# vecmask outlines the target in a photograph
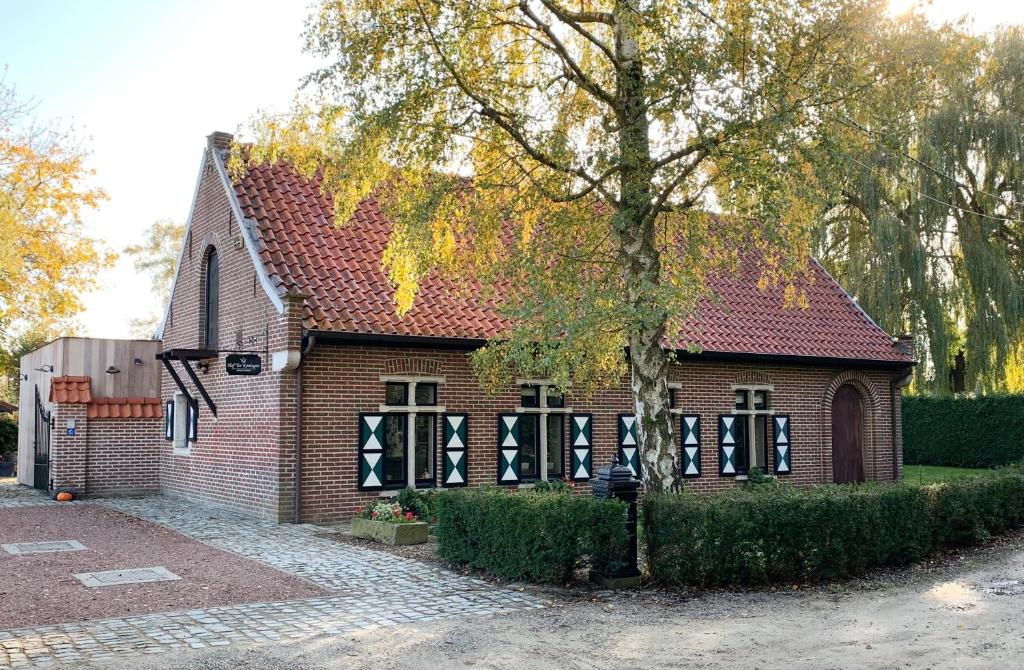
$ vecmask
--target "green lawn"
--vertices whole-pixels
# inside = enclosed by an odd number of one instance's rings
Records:
[[[962,477],[982,474],[989,471],[985,469],[916,465],[904,465],[904,481],[908,483],[931,484]]]

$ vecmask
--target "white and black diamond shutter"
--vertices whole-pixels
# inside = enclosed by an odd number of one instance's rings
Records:
[[[637,420],[635,416],[622,414],[618,417],[619,453],[619,462],[629,468],[633,476],[639,478],[640,474],[640,464],[638,446]]]
[[[199,411],[198,400],[194,399],[191,399],[188,404],[187,440],[190,442],[197,442],[198,431]]]
[[[790,443],[791,425],[789,416],[785,415],[775,415],[773,419],[774,469],[775,474],[787,474],[791,473],[791,454]]]
[[[591,479],[592,475],[592,416],[588,414],[574,414],[570,416],[571,459],[571,470],[570,474],[573,481],[585,481]]]
[[[719,415],[719,455],[720,475],[733,476],[737,475],[737,435],[737,423],[741,418],[737,415]]]
[[[170,400],[165,403],[165,439],[169,441],[173,440],[174,436],[174,401]]]
[[[383,466],[384,414],[360,414],[359,418],[358,475],[358,486],[360,490],[375,490],[383,488]]]
[[[458,487],[467,485],[468,418],[466,414],[443,414],[443,487]]]
[[[700,477],[701,471],[701,440],[700,417],[696,415],[682,415],[681,423],[682,473],[683,477],[692,478]]]
[[[516,414],[498,414],[498,461],[497,484],[515,484],[520,481],[519,472],[520,465],[519,460],[520,438],[520,416]]]

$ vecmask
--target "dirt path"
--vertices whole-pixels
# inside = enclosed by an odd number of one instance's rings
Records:
[[[169,670],[235,668],[302,670],[316,668],[506,668],[513,670],[556,668],[833,668],[987,668],[1024,666],[1024,534],[995,547],[948,559],[937,568],[912,570],[868,582],[854,582],[808,592],[707,594],[687,600],[672,594],[646,592],[634,595],[550,593],[550,609],[495,617],[474,617],[409,625],[338,638],[314,640],[288,645],[251,647],[146,660],[135,659],[107,667]]]

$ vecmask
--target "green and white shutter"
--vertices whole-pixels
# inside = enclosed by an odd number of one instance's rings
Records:
[[[174,400],[169,400],[165,402],[165,410],[164,414],[165,422],[164,431],[166,440],[172,441],[174,437]]]
[[[384,414],[359,414],[359,437],[358,458],[359,468],[358,489],[363,490],[377,490],[383,488],[383,454],[384,432]]]
[[[198,400],[194,399],[191,399],[188,404],[187,423],[187,442],[196,442],[198,435],[199,409]]]
[[[640,474],[640,466],[638,444],[637,419],[634,415],[620,414],[618,419],[619,451],[619,462],[629,468],[633,476],[639,478]]]
[[[735,476],[737,472],[737,424],[742,418],[737,415],[719,415],[719,455],[720,475],[727,476]]]
[[[442,482],[444,487],[459,487],[467,485],[468,416],[464,414],[453,414],[443,414],[443,477]]]
[[[570,416],[571,460],[571,477],[573,481],[586,481],[592,478],[592,414],[574,414]]]
[[[520,469],[519,455],[520,443],[520,416],[516,414],[498,414],[498,461],[497,484],[516,484],[521,480],[519,475]]]
[[[787,474],[791,473],[790,425],[790,419],[788,415],[774,415],[773,420],[774,467],[774,474]]]
[[[701,438],[700,419],[699,415],[682,415],[680,425],[682,456],[682,476],[688,478],[695,478],[701,475]]]

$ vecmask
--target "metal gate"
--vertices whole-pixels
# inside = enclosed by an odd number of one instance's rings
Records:
[[[35,426],[34,449],[34,469],[33,484],[34,488],[46,491],[49,487],[50,455],[51,413],[43,406],[39,392],[38,385],[35,389]]]

